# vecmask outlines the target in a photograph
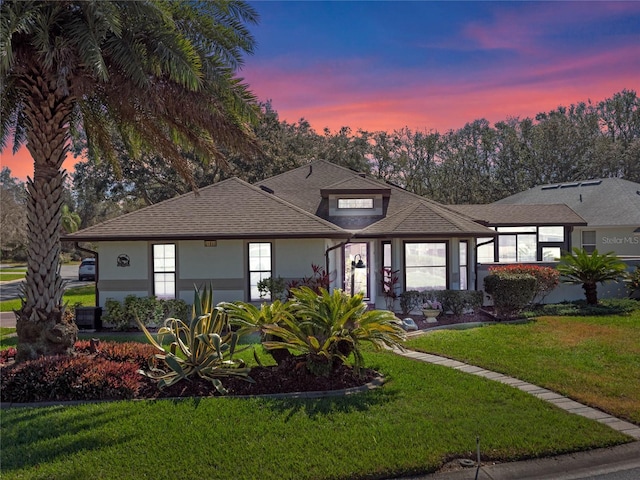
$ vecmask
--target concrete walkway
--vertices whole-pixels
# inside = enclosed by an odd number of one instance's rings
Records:
[[[407,350],[403,351],[395,348],[394,353],[405,357],[424,362],[448,367],[505,384],[519,389],[536,397],[546,401],[570,413],[578,415],[595,420],[608,426],[635,439],[640,441],[640,426],[612,416],[599,410],[577,402],[552,391],[527,382],[479,367],[436,355]]]

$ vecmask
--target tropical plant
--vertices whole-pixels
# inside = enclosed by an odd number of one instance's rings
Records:
[[[285,300],[288,294],[287,290],[287,286],[285,280],[280,277],[275,278],[269,277],[261,280],[257,283],[257,287],[260,294],[260,299],[268,296],[270,300]]]
[[[257,22],[257,13],[243,0],[217,0],[204,2],[148,0],[133,1],[35,1],[7,0],[0,3],[0,148],[4,149],[11,135],[14,151],[24,144],[33,158],[34,170],[33,179],[27,182],[28,263],[23,302],[17,323],[19,361],[39,356],[72,352],[78,329],[73,323],[63,322],[61,315],[63,283],[58,271],[60,249],[61,211],[65,174],[60,168],[69,150],[72,137],[86,139],[88,157],[117,162],[117,146],[123,145],[134,160],[144,153],[157,153],[194,184],[182,153],[191,152],[204,161],[224,162],[228,151],[239,151],[251,156],[257,151],[245,122],[257,111],[254,97],[235,75],[244,53],[252,53],[255,41],[244,24]]]
[[[300,280],[295,280],[288,282],[287,287],[289,291],[289,298],[291,295],[291,290],[297,288],[306,287],[311,289],[319,295],[322,289],[329,290],[330,282],[330,278],[329,274],[324,267],[312,263],[312,274],[308,276],[304,277]]]
[[[285,348],[306,357],[307,369],[316,374],[329,374],[336,365],[347,362],[349,355],[354,353],[354,370],[358,371],[363,367],[362,342],[369,342],[377,349],[386,348],[402,348],[404,333],[393,313],[386,310],[368,310],[362,294],[350,295],[337,289],[330,293],[324,288],[318,294],[308,287],[292,289],[292,299],[290,305],[292,316],[285,316],[280,323],[266,324],[262,327],[264,332],[280,339],[262,342],[266,349]]]
[[[635,270],[628,274],[627,278],[624,280],[626,284],[629,295],[630,298],[640,299],[640,266],[636,265]]]
[[[626,269],[626,264],[622,261],[618,259],[614,252],[609,252],[601,254],[595,249],[592,253],[588,253],[586,250],[574,247],[571,253],[563,254],[557,267],[561,275],[561,282],[569,284],[581,284],[585,292],[586,300],[589,305],[598,305],[597,288],[597,283],[603,283],[606,281],[618,281],[624,276]]]
[[[80,228],[81,220],[80,216],[75,212],[71,211],[67,205],[63,204],[61,208],[61,225],[64,231],[68,233],[72,233],[76,231]]]
[[[159,388],[163,388],[195,376],[210,381],[219,393],[223,394],[227,392],[219,378],[236,377],[253,382],[249,375],[250,370],[242,360],[233,360],[240,334],[231,330],[227,314],[223,309],[213,305],[213,288],[209,286],[201,291],[196,287],[194,294],[194,300],[191,320],[188,324],[182,320],[174,318],[166,319],[163,326],[157,331],[157,340],[149,332],[140,319],[136,318],[137,323],[152,345],[162,352],[155,355],[149,362],[149,370],[140,370],[141,374],[158,381]],[[169,372],[157,367],[155,360],[159,360],[168,366]],[[162,345],[166,337],[171,342],[167,350]]]
[[[278,340],[278,338],[267,335],[265,327],[268,325],[282,325],[286,319],[292,318],[290,302],[284,302],[277,300],[271,303],[262,303],[259,308],[250,303],[244,302],[222,302],[217,306],[223,309],[228,316],[231,323],[235,326],[239,327],[238,331],[238,335],[243,336],[260,333],[261,337],[261,341],[270,340]],[[273,348],[268,351],[276,361],[279,364],[287,358],[291,356],[289,352],[286,348]],[[256,357],[257,364],[260,364],[260,360]]]
[[[393,270],[389,267],[383,267],[380,271],[380,285],[382,290],[382,294],[385,300],[386,309],[393,312],[395,307],[395,303],[399,296],[397,289],[398,289],[399,277],[399,270]]]

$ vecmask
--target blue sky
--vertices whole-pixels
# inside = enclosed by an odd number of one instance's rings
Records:
[[[257,41],[256,53],[246,57],[241,74],[261,101],[271,100],[281,119],[293,123],[304,117],[318,133],[327,127],[334,132],[343,126],[371,131],[408,128],[425,131],[457,129],[476,119],[485,118],[493,123],[512,117],[532,117],[541,112],[591,99],[598,102],[624,89],[640,91],[640,1],[531,2],[329,1],[250,1],[260,15],[260,24],[250,28]],[[2,152],[2,164],[10,167],[14,175],[24,178],[33,171],[30,157],[23,148],[15,157],[9,150]],[[64,167],[70,170],[77,160],[69,158]]]
[[[640,75],[640,2],[530,2],[252,1],[261,17],[260,25],[253,30],[259,44],[256,53],[247,59],[242,74],[261,100],[270,99],[283,120],[293,122],[304,116],[316,130],[349,126],[353,129],[390,130],[407,126],[418,129],[446,131],[482,117],[494,122],[511,117],[525,117],[563,105],[589,100],[600,101],[625,88],[638,91]]]

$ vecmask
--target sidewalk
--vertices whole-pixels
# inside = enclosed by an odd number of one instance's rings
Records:
[[[0,327],[10,327],[15,328],[16,326],[16,317],[14,313],[12,312],[0,312]]]
[[[632,470],[640,475],[640,442],[636,441],[631,443],[610,448],[599,449],[547,458],[489,465],[482,465],[478,473],[477,480],[576,480]],[[403,477],[403,480],[474,480],[478,468],[474,466],[454,471],[411,477]],[[620,478],[635,478],[630,475]]]

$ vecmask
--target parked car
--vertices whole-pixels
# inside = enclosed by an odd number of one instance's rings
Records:
[[[79,281],[86,280],[90,280],[95,281],[96,272],[96,267],[95,258],[86,258],[88,259],[83,259],[79,267],[78,275]]]

